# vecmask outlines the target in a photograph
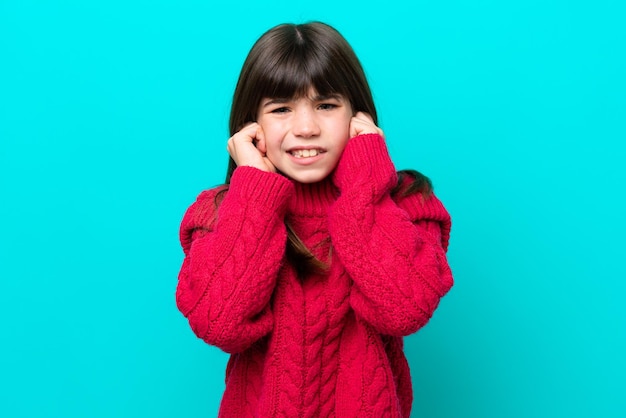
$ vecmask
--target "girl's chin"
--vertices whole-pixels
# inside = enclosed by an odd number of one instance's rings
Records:
[[[316,183],[322,181],[328,177],[331,172],[326,170],[320,171],[316,170],[314,171],[303,173],[305,172],[284,172],[279,170],[279,173],[283,175],[291,180],[299,183],[308,184]]]

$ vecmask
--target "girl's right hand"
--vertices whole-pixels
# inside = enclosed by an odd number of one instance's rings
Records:
[[[261,127],[258,123],[254,122],[247,125],[229,139],[227,145],[227,149],[237,166],[250,166],[266,172],[277,172],[274,166],[266,156],[266,145],[264,135]]]

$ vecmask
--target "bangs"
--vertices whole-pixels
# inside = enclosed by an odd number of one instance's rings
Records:
[[[264,98],[282,98],[287,99],[304,97],[308,96],[311,88],[315,90],[317,94],[327,96],[336,94],[347,97],[348,89],[345,81],[341,75],[346,73],[330,63],[327,59],[311,50],[305,51],[292,50],[275,60],[273,65],[268,66],[266,71],[261,76],[258,84],[260,96]]]

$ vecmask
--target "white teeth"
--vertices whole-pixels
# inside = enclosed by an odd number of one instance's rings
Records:
[[[292,155],[297,158],[306,158],[313,157],[317,156],[320,152],[316,149],[306,149],[302,150],[295,150],[291,152]]]

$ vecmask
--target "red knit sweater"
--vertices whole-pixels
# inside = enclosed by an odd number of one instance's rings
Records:
[[[182,222],[180,239],[185,253],[176,295],[178,307],[189,321],[194,332],[206,342],[232,354],[226,370],[226,386],[219,417],[409,417],[412,400],[412,389],[408,365],[402,350],[402,338],[424,326],[454,281],[445,256],[451,223],[449,215],[435,195],[425,200],[420,194],[389,196],[398,179],[382,137],[369,133],[349,140],[334,174],[319,184],[297,184],[281,175],[243,166],[235,169],[228,190],[216,210],[215,196],[223,187],[203,192],[187,211]],[[298,236],[317,257],[330,265],[328,273],[300,278],[285,258],[287,218]]]

